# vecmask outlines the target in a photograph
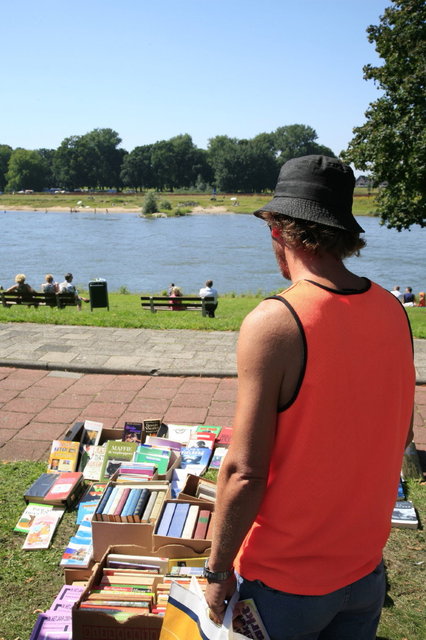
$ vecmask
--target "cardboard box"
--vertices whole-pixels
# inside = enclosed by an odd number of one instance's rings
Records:
[[[139,547],[142,555],[150,555],[153,548],[153,534],[156,523],[105,522],[92,519],[93,548],[93,556],[95,561],[100,561],[110,545],[135,545]],[[152,482],[147,481],[138,483],[131,483],[133,488],[149,488],[153,485],[162,485],[166,490],[166,501],[170,496],[170,486],[168,482],[156,480]],[[112,480],[109,485],[115,486],[115,484]]]
[[[85,589],[77,603],[72,608],[72,626],[73,638],[80,640],[99,640],[103,639],[114,640],[158,640],[161,632],[163,617],[155,614],[147,614],[134,616],[124,622],[119,622],[112,617],[105,613],[91,612],[80,609],[80,603],[85,600],[90,590],[99,580],[106,562],[107,553],[123,553],[131,555],[146,555],[145,550],[138,546],[121,545],[108,547],[100,562],[96,567]],[[159,575],[158,582],[162,582],[163,576]]]
[[[177,499],[180,501],[191,502],[197,504],[201,502],[210,502],[214,503],[214,500],[208,500],[204,498],[198,498],[196,494],[199,482],[201,481],[206,484],[210,485],[216,489],[217,486],[215,482],[211,481],[199,476],[188,474],[184,486],[182,490],[179,494]]]
[[[96,568],[96,563],[92,560],[87,568],[64,567],[64,581],[66,585],[70,585],[76,582],[80,582],[89,581],[93,572]]]
[[[153,537],[153,550],[161,556],[171,558],[205,556],[209,556],[211,548],[211,539],[178,538],[169,536],[162,536],[155,533],[156,529],[166,505],[168,502],[177,503],[182,502],[182,500],[176,499],[166,499],[161,510],[161,512],[155,527]],[[197,502],[197,505],[202,509],[209,510],[212,514],[214,511],[214,504],[211,502]]]

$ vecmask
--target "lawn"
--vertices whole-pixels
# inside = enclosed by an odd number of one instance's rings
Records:
[[[114,327],[126,328],[173,329],[182,329],[228,331],[238,331],[244,318],[267,294],[255,293],[249,293],[245,295],[229,295],[221,296],[215,318],[203,318],[200,312],[159,312],[155,314],[141,308],[139,295],[131,294],[109,293],[110,311],[106,309],[96,309],[91,313],[89,304],[84,306],[81,313],[74,307],[70,307],[60,310],[45,307],[37,309],[16,306],[8,309],[0,306],[0,323],[7,322],[30,322],[44,324],[53,324]],[[426,339],[426,308],[408,308],[407,311],[414,337]],[[86,291],[82,295],[88,295]]]
[[[13,463],[0,463],[0,505],[2,516],[0,523],[0,580],[2,596],[0,600],[0,640],[27,640],[39,610],[47,609],[64,582],[62,570],[58,566],[63,550],[70,537],[75,531],[75,511],[66,513],[59,526],[50,549],[37,551],[21,551],[24,535],[12,531],[25,507],[22,495],[27,487],[45,470],[46,464],[42,462],[17,462]],[[425,538],[423,530],[403,530],[393,529],[385,551],[388,581],[388,593],[378,636],[382,640],[424,640],[426,636],[426,619],[424,615],[424,560]],[[408,496],[415,504],[423,523],[426,516],[426,485],[410,479],[408,486]]]

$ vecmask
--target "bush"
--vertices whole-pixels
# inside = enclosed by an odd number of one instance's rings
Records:
[[[131,293],[125,285],[123,285],[119,287],[118,293],[122,295],[128,295]]]
[[[157,200],[154,192],[149,192],[145,195],[142,209],[142,213],[145,214],[150,214],[157,213],[158,211]]]
[[[159,208],[162,210],[171,210],[172,208],[170,201],[166,200],[162,200],[159,205]]]

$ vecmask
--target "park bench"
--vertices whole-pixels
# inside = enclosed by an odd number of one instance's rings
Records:
[[[145,309],[149,309],[153,314],[160,310],[167,311],[174,311],[177,307],[179,311],[201,311],[203,317],[208,315],[208,304],[214,303],[214,298],[212,297],[186,296],[171,298],[167,296],[141,296],[141,306]]]
[[[3,307],[9,308],[16,305],[39,308],[41,306],[61,309],[67,306],[77,306],[77,301],[75,295],[70,293],[60,293],[56,294],[52,293],[41,293],[37,292],[32,294],[23,296],[15,291],[11,292],[0,290],[0,300]]]

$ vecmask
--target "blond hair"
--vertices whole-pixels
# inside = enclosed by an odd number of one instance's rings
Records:
[[[26,279],[26,275],[24,274],[17,274],[15,277],[15,282],[20,284],[24,283]]]

